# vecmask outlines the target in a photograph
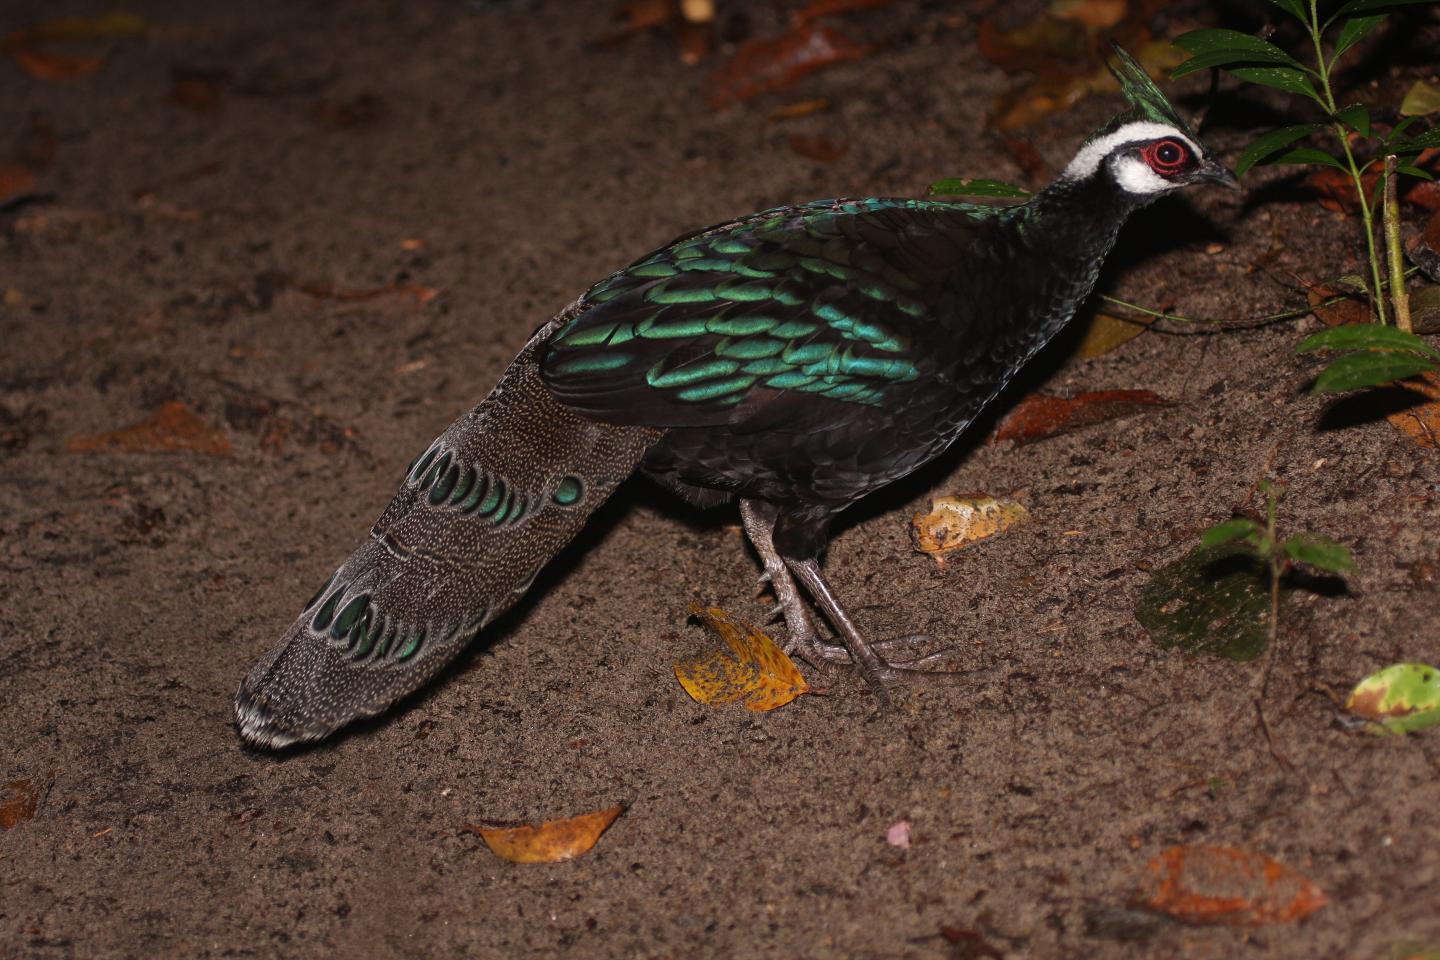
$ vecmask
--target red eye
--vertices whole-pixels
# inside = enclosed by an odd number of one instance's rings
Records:
[[[1180,172],[1186,164],[1189,154],[1185,146],[1176,140],[1167,139],[1148,144],[1142,151],[1142,157],[1153,170],[1163,176],[1172,176]]]

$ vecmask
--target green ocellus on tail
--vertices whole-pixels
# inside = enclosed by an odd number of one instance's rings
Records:
[[[789,629],[785,648],[817,666],[853,663],[878,696],[926,664],[886,659],[905,642],[871,643],[849,616],[819,569],[832,518],[855,500],[913,471],[948,448],[1023,363],[1062,328],[1089,293],[1122,224],[1134,210],[1185,185],[1208,181],[1235,185],[1136,62],[1118,49],[1113,67],[1130,107],[1085,142],[1059,178],[1024,204],[1001,208],[905,199],[840,199],[776,208],[683,236],[603,280],[534,335],[486,399],[461,417],[418,457],[365,543],[330,577],[275,647],[245,678],[236,699],[237,726],[246,742],[271,748],[320,739],[355,719],[376,714],[425,683],[516,598],[622,480],[637,470],[694,502],[711,506],[738,497],[741,517]],[[811,604],[833,628],[834,641],[821,634]]]

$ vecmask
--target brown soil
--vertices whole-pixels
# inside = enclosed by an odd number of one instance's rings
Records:
[[[465,8],[460,2],[196,5],[133,3],[151,26],[143,41],[118,42],[99,76],[45,83],[0,63],[0,149],[54,135],[55,159],[38,183],[53,198],[0,213],[0,418],[0,780],[26,779],[43,789],[35,818],[0,834],[0,957],[308,956],[1387,957],[1399,941],[1440,941],[1440,734],[1382,741],[1343,728],[1331,698],[1374,669],[1401,660],[1435,660],[1440,462],[1366,407],[1307,395],[1318,361],[1291,352],[1314,318],[1217,336],[1147,335],[1088,363],[1054,350],[1015,392],[1152,389],[1176,405],[1022,447],[974,443],[854,511],[827,557],[829,575],[875,637],[921,629],[957,647],[971,676],[918,691],[885,717],[853,675],[813,678],[828,690],[763,716],[691,703],[670,668],[712,642],[684,613],[698,599],[758,621],[766,609],[732,512],[696,513],[629,483],[476,653],[420,698],[319,748],[275,758],[241,748],[229,704],[240,678],[381,510],[409,458],[490,386],[530,331],[599,276],[684,230],[787,200],[839,195],[915,195],[939,175],[1023,176],[982,123],[1007,78],[977,56],[972,12],[905,3],[848,22],[892,41],[872,56],[724,113],[702,106],[704,68],[684,68],[663,33],[596,50],[607,6]],[[1290,485],[1282,521],[1338,536],[1358,560],[1341,587],[1295,595],[1269,706],[1279,764],[1255,726],[1254,666],[1158,650],[1132,615],[1148,569],[1183,554],[1204,527],[1248,505],[1266,475]],[[1354,224],[1298,195],[1284,172],[1245,195],[1196,191],[1132,222],[1104,282],[1130,299],[1209,317],[1253,317],[1294,302],[1290,271],[1316,278],[1349,270]],[[1315,880],[1331,903],[1298,925],[1243,930],[1181,925],[1126,911],[1146,861],[1174,843],[1234,843],[1271,855]],[[930,494],[1020,491],[1033,519],[937,568],[909,545],[908,518]],[[585,858],[553,867],[497,861],[464,823],[566,816],[622,801],[629,809]],[[1053,170],[1114,104],[1094,98],[1027,131]],[[150,454],[93,437],[168,411],[199,438],[191,448]],[[14,26],[106,4],[10,3]],[[791,150],[789,134],[827,137],[845,153],[824,165]],[[822,95],[832,111],[768,124],[775,105]],[[1247,134],[1217,125],[1212,141],[1231,156]],[[348,300],[313,293],[431,287]],[[898,820],[913,825],[909,850],[885,842]],[[749,28],[769,30],[777,12],[757,3]]]

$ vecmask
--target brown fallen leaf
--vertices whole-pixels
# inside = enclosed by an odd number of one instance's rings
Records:
[[[948,496],[932,498],[928,512],[914,514],[910,531],[915,550],[932,556],[942,569],[946,564],[946,554],[998,534],[1028,517],[1028,511],[1016,500],[997,498],[981,493],[963,496]]]
[[[173,401],[165,404],[144,420],[131,426],[95,434],[73,436],[66,445],[69,452],[78,453],[111,450],[145,453],[189,452],[213,456],[229,456],[234,451],[225,432],[210,427],[183,403]]]
[[[25,166],[13,163],[2,163],[0,167],[0,205],[13,198],[29,193],[34,189],[36,182],[35,174]]]
[[[1406,392],[1420,395],[1425,401],[1387,415],[1387,420],[1420,447],[1440,448],[1440,373],[1430,371],[1408,380],[1402,386]]]
[[[777,36],[754,38],[743,44],[707,81],[707,103],[716,109],[791,85],[804,76],[830,65],[860,59],[873,50],[872,46],[857,43],[831,27],[805,22]]]
[[[833,163],[845,154],[845,149],[824,136],[809,136],[798,134],[789,134],[788,143],[791,150],[801,156],[825,164]]]
[[[1095,313],[1092,318],[1081,342],[1073,354],[1080,359],[1092,359],[1110,352],[1140,335],[1153,322],[1153,318],[1146,317],[1133,319],[1117,317],[1107,313]]]
[[[11,51],[11,56],[26,73],[35,78],[49,80],[70,80],[94,75],[103,67],[105,56],[83,57],[70,56],[24,47],[17,47]]]
[[[0,802],[0,830],[9,830],[20,824],[33,818],[37,810],[39,801],[39,791],[29,780],[18,779],[5,783],[5,797]]]
[[[573,859],[589,851],[605,831],[624,810],[624,804],[568,818],[546,821],[540,824],[505,827],[468,823],[465,828],[479,834],[494,855],[514,863],[554,863]]]
[[[1167,848],[1149,862],[1141,885],[1140,900],[1143,907],[1188,923],[1252,926],[1295,922],[1327,904],[1326,895],[1307,878],[1263,854],[1244,848],[1228,846],[1178,845]]]
[[[439,292],[434,288],[416,284],[394,284],[384,287],[355,290],[341,290],[328,286],[303,284],[292,287],[297,291],[319,299],[328,299],[346,302],[365,301],[396,294],[406,294],[414,297],[418,305],[423,306],[433,301]]]
[[[1010,440],[1024,444],[1055,436],[1089,425],[1135,415],[1155,406],[1170,406],[1171,402],[1149,390],[1119,390],[1090,392],[1064,397],[1041,394],[1032,394],[1023,399],[998,427],[991,442]]]
[[[745,708],[755,712],[768,712],[786,704],[809,691],[808,684],[794,664],[767,635],[742,620],[733,619],[721,608],[692,605],[689,612],[724,640],[730,652],[719,651],[703,658],[675,663],[674,670],[678,680],[689,696],[697,702],[715,705],[742,701]]]
[[[1325,285],[1314,285],[1307,290],[1307,299],[1314,316],[1330,327],[1352,324],[1363,324],[1371,321],[1370,307],[1358,298],[1348,295],[1348,291]],[[1343,295],[1346,299],[1334,300]]]
[[[812,0],[806,6],[793,14],[792,20],[797,25],[802,25],[819,18],[852,12],[857,10],[878,8],[889,6],[894,0]]]

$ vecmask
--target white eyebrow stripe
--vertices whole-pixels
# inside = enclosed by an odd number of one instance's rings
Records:
[[[1102,161],[1114,148],[1127,142],[1153,140],[1172,136],[1186,143],[1196,157],[1202,156],[1203,152],[1196,143],[1172,125],[1148,121],[1138,121],[1126,124],[1115,131],[1083,146],[1061,174],[1070,179],[1085,179],[1094,174]]]

